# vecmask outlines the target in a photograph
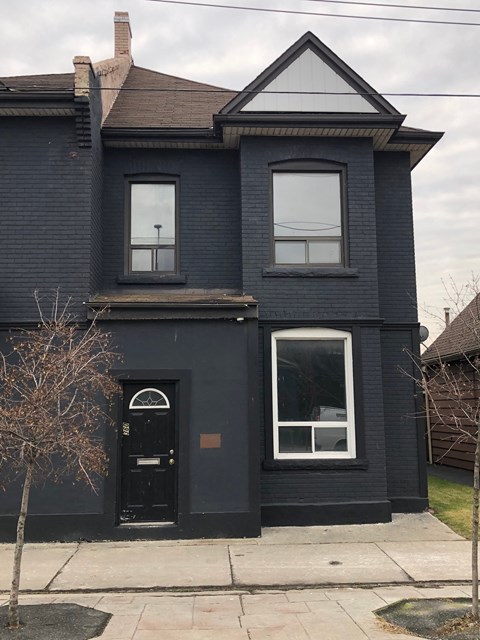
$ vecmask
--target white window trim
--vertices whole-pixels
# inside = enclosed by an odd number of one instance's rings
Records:
[[[353,373],[352,338],[351,333],[327,328],[298,328],[273,332],[271,336],[272,368],[272,404],[273,426],[274,459],[327,459],[332,458],[336,459],[343,458],[356,458],[354,400]],[[275,342],[280,339],[285,340],[344,340],[345,375],[347,420],[343,422],[314,421],[308,422],[286,422],[278,420],[278,390],[277,367],[277,346]],[[346,428],[347,440],[347,451],[317,452],[313,451],[313,433],[312,437],[312,453],[280,453],[279,448],[279,426],[312,426],[312,432],[315,427],[326,428]]]
[[[153,388],[144,388],[137,392],[132,398],[129,404],[129,409],[143,410],[156,409],[169,409],[170,405],[169,401],[166,395],[161,391],[157,389]],[[153,392],[159,396],[164,400],[165,404],[159,405],[149,405],[151,406],[143,405],[135,405],[136,397],[146,392]]]

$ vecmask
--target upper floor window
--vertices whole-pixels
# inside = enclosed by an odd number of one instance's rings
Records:
[[[272,384],[274,457],[278,459],[355,458],[355,436],[352,340],[350,332],[319,328],[300,328],[272,332]]]
[[[292,265],[337,266],[345,264],[343,222],[343,170],[321,163],[310,163],[314,170],[306,169],[306,163],[290,164],[278,170],[274,169],[272,173],[273,195],[274,258],[275,264]]]
[[[178,186],[176,180],[153,181],[137,181],[129,183],[130,193],[130,201],[128,227],[128,269],[130,273],[144,272],[176,273],[177,269],[177,247],[176,230]]]

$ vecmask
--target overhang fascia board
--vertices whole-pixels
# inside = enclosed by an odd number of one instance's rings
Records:
[[[393,132],[397,131],[405,119],[406,115],[356,114],[304,113],[244,113],[240,114],[214,114],[214,130],[218,136],[225,126],[245,127],[250,129],[255,127],[262,128],[270,126],[277,127],[312,128],[310,127],[353,129],[363,128],[374,129],[392,129]]]
[[[480,349],[476,348],[467,351],[463,353],[455,352],[449,353],[444,355],[432,354],[425,357],[423,355],[421,359],[423,364],[431,366],[441,363],[446,363],[461,362],[467,360],[465,359],[474,358],[480,355]]]
[[[64,91],[32,91],[10,90],[0,90],[0,102],[6,100],[6,101],[15,100],[22,102],[25,101],[64,101],[73,100],[74,96],[74,92],[72,90]]]
[[[87,308],[87,318],[92,319],[97,317],[98,312],[102,311],[100,320],[136,320],[167,319],[202,320],[221,319],[225,320],[248,319],[258,319],[258,303],[181,303],[158,303],[150,302],[146,303],[120,302],[97,303],[89,302]]]
[[[105,142],[112,141],[118,142],[123,141],[129,142],[136,141],[147,141],[160,140],[164,142],[202,142],[206,141],[211,142],[222,143],[221,137],[215,135],[212,128],[204,128],[200,129],[192,128],[137,128],[107,127],[102,129],[102,137]]]
[[[393,147],[396,145],[407,145],[410,147],[411,171],[417,166],[443,136],[444,132],[435,132],[421,130],[417,131],[403,131],[399,130],[394,133],[386,145],[385,151],[390,151],[394,152],[398,150],[394,148],[389,149],[389,144]],[[418,145],[416,153],[414,148]],[[419,153],[419,148],[422,151]]]
[[[406,116],[402,115],[364,114],[302,113],[272,113],[247,112],[239,114],[214,114],[214,126],[215,130],[223,126],[266,126],[270,124],[277,127],[282,126],[308,127],[317,126],[321,127],[370,128],[397,128],[401,126]]]
[[[73,91],[63,92],[30,92],[26,93],[18,91],[0,91],[0,114],[2,110],[7,110],[11,115],[12,111],[17,111],[18,115],[22,115],[22,111],[28,110],[30,112],[34,109],[39,111],[50,112],[45,115],[55,115],[54,111],[59,111],[63,115],[66,109],[71,109],[73,115],[75,107],[75,104]]]
[[[421,130],[417,131],[403,131],[399,130],[395,132],[390,141],[391,144],[429,144],[434,145],[444,136],[444,132],[428,131]]]

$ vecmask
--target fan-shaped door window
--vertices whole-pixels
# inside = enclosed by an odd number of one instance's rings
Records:
[[[132,398],[129,405],[129,409],[170,409],[170,402],[163,392],[154,388],[145,388],[135,394]]]

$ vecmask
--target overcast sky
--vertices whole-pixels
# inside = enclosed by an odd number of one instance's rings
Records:
[[[133,37],[133,55],[135,65],[232,89],[241,89],[306,31],[310,30],[380,93],[480,93],[480,26],[456,26],[406,23],[321,16],[303,16],[172,5],[148,0],[15,0],[2,15],[0,31],[0,76],[74,71],[71,62],[74,55],[88,55],[94,61],[111,57],[113,52],[113,14],[115,10],[129,11]],[[400,111],[407,114],[406,125],[446,132],[444,137],[412,173],[413,184],[419,311],[421,321],[436,335],[440,326],[423,311],[424,306],[440,313],[446,304],[442,281],[467,282],[473,273],[480,273],[479,213],[480,201],[480,99],[386,97]],[[480,13],[374,8],[327,3],[313,0],[223,0],[219,3],[338,14],[442,20],[480,23]],[[448,7],[480,8],[478,0],[390,0],[393,2]]]

